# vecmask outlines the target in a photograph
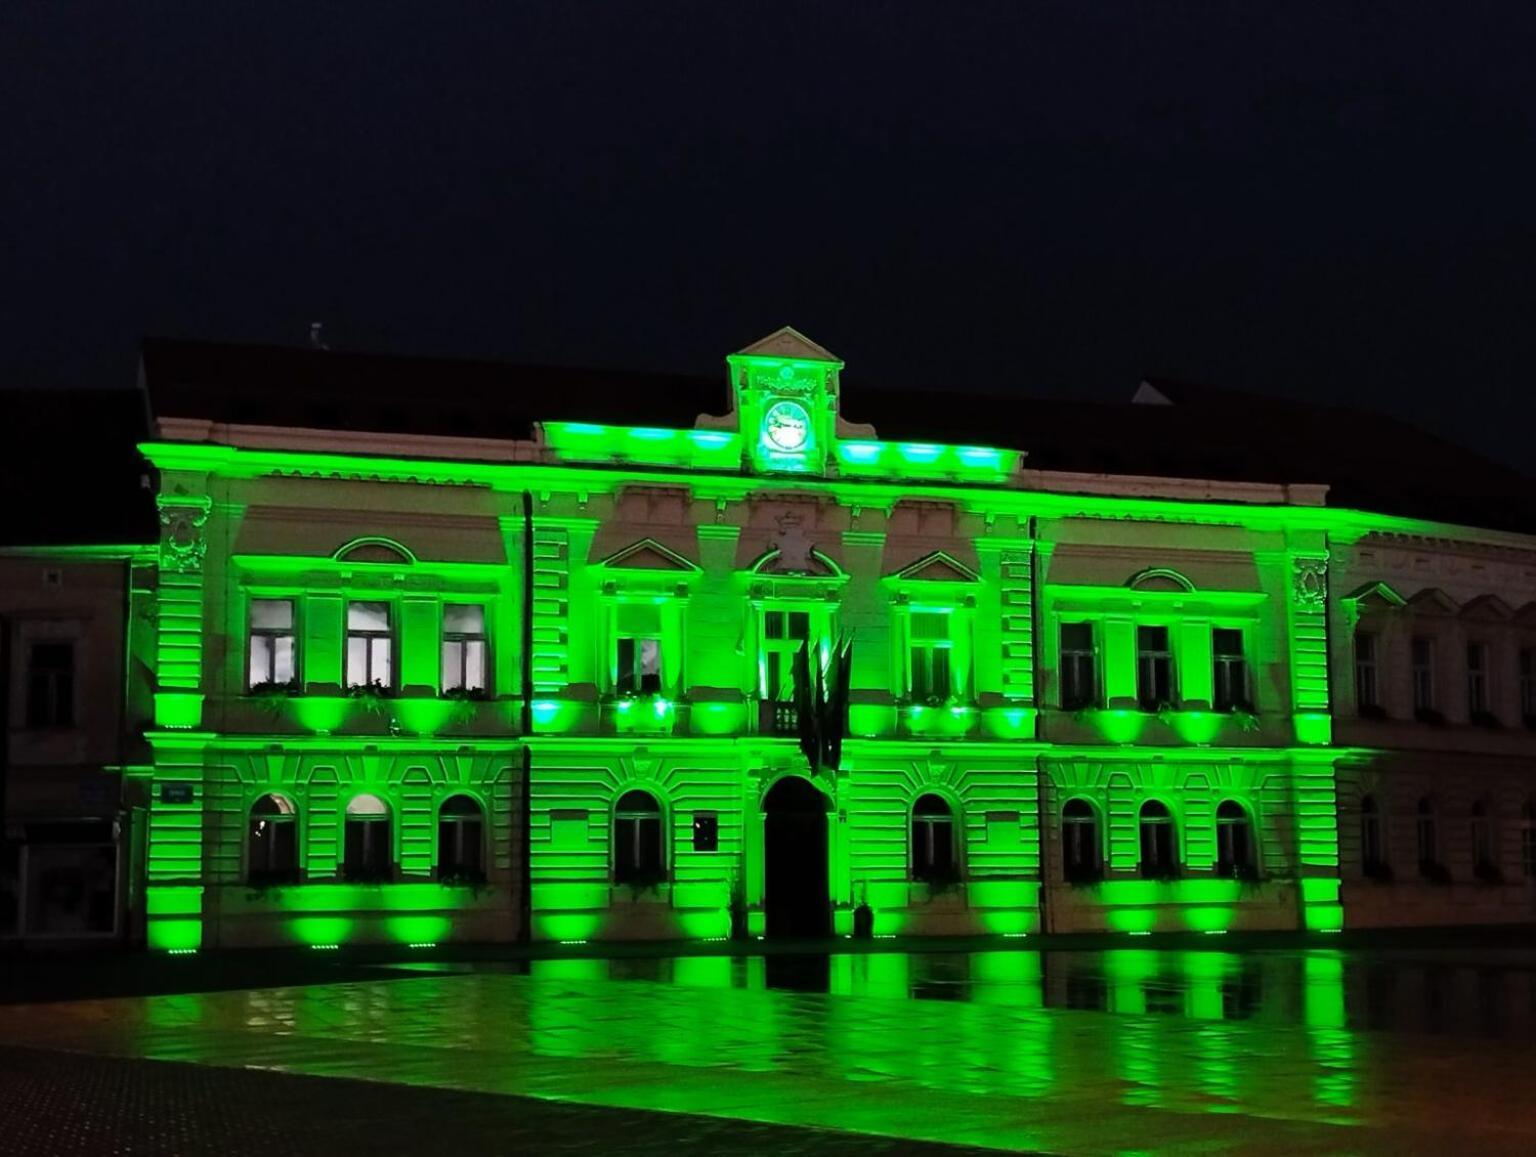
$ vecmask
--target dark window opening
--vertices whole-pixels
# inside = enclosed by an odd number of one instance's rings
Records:
[[[1140,870],[1142,877],[1150,879],[1172,879],[1178,875],[1178,863],[1173,819],[1167,807],[1159,801],[1148,801],[1142,807],[1140,813]]]
[[[74,723],[74,644],[68,641],[56,642],[32,642],[28,655],[26,710],[26,726],[34,729],[71,727]]]
[[[947,802],[937,795],[927,794],[919,798],[914,805],[911,824],[912,879],[940,885],[954,884],[959,878],[953,814]]]
[[[256,801],[250,812],[248,831],[247,880],[254,885],[261,885],[298,882],[299,876],[296,809],[291,801],[280,795],[268,794]]]
[[[1092,806],[1084,799],[1072,799],[1065,804],[1062,812],[1063,874],[1067,883],[1092,883],[1102,878],[1103,868],[1097,816]]]
[[[441,880],[458,880],[468,882],[482,882],[485,878],[484,853],[484,818],[480,805],[469,796],[457,795],[445,800],[439,811],[437,876]]]
[[[1162,626],[1143,626],[1137,628],[1137,680],[1138,702],[1142,710],[1155,711],[1171,705],[1173,701],[1173,658],[1169,641],[1169,628]]]
[[[1071,710],[1097,706],[1099,696],[1095,666],[1094,631],[1092,623],[1061,623],[1060,638],[1060,673],[1061,707]]]
[[[657,800],[647,792],[635,790],[626,793],[619,799],[614,816],[613,878],[616,883],[648,887],[663,881],[665,872],[662,844],[662,815]]]
[[[1213,706],[1215,710],[1225,712],[1253,710],[1248,684],[1248,677],[1242,630],[1219,628],[1212,631],[1213,661]]]

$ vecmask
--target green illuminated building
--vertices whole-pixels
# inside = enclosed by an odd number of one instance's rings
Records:
[[[145,806],[144,910],[150,947],[724,937],[1270,929],[1529,918],[1531,741],[1536,669],[1522,640],[1536,577],[1536,539],[1329,505],[1326,486],[1034,469],[1030,430],[933,402],[935,425],[992,431],[964,442],[920,440],[844,418],[843,363],[787,328],[729,357],[727,385],[693,422],[647,420],[690,401],[642,374],[595,383],[553,370],[499,396],[497,379],[426,362],[297,351],[205,382],[192,355],[146,360],[160,520],[150,759],[129,774]],[[800,744],[806,671],[835,668],[850,661],[846,735],[837,765],[812,767]],[[306,385],[262,377],[262,364],[346,383],[302,414]]]

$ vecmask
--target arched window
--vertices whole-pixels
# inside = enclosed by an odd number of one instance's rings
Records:
[[[1471,844],[1473,869],[1475,877],[1486,882],[1497,882],[1499,875],[1498,858],[1493,825],[1488,806],[1485,801],[1475,801],[1471,810]]]
[[[1216,815],[1217,853],[1216,871],[1221,877],[1252,878],[1257,875],[1257,864],[1251,823],[1247,811],[1237,801],[1227,800],[1219,804]]]
[[[392,873],[392,834],[389,808],[383,800],[372,794],[359,794],[347,803],[345,820],[343,876],[349,881],[374,882],[391,879]]]
[[[1433,802],[1427,797],[1421,799],[1417,805],[1416,824],[1417,855],[1421,875],[1432,879],[1440,873],[1440,865],[1437,816]]]
[[[483,847],[484,820],[480,805],[469,796],[455,795],[444,801],[439,811],[437,876],[441,880],[461,880],[467,882],[481,882],[485,879]]]
[[[1097,816],[1092,806],[1084,799],[1071,799],[1065,804],[1062,811],[1063,871],[1065,880],[1070,883],[1093,882],[1103,877],[1102,862]]]
[[[655,798],[645,791],[633,790],[624,794],[618,801],[614,815],[613,840],[613,877],[615,882],[648,886],[660,882],[664,875],[661,809]]]
[[[283,795],[267,794],[258,799],[251,808],[248,831],[247,877],[251,884],[296,883],[299,876],[297,836],[297,813],[294,804]]]
[[[1166,805],[1158,801],[1150,800],[1142,805],[1139,818],[1140,836],[1140,870],[1143,877],[1151,879],[1173,879],[1178,873],[1175,832],[1173,818]]]
[[[1383,834],[1382,819],[1374,796],[1366,795],[1360,800],[1360,812],[1361,862],[1363,874],[1369,877],[1378,878],[1389,873]]]
[[[956,882],[959,877],[952,811],[948,803],[936,794],[925,794],[915,801],[911,819],[911,849],[912,879],[931,883],[944,884]]]
[[[1536,879],[1536,800],[1527,800],[1522,804],[1521,847],[1522,869],[1525,879]]]

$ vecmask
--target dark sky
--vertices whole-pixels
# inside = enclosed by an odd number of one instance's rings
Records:
[[[883,383],[1123,399],[1145,373],[1391,409],[1521,465],[1536,414],[1536,5],[1453,2],[1128,3],[926,0],[749,4],[728,0],[250,3],[7,0],[0,8],[0,369],[6,384],[130,384],[140,334],[298,343],[318,318],[336,347],[714,373],[727,352],[789,322],[848,359],[851,390]]]

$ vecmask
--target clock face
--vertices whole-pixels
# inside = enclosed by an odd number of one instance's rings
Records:
[[[803,449],[808,442],[810,430],[810,418],[805,408],[798,403],[790,401],[779,401],[770,406],[763,419],[763,436],[771,446],[780,451],[795,452]]]

